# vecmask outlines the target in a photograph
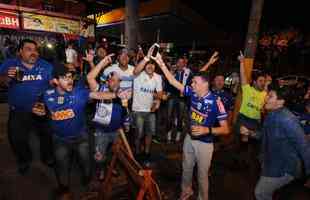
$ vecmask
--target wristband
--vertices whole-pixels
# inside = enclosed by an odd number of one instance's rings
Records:
[[[146,57],[142,58],[147,62],[150,61],[150,58]]]
[[[212,134],[212,127],[208,127],[209,131],[209,134]]]

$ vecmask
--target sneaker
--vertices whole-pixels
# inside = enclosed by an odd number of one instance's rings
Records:
[[[153,135],[152,142],[156,144],[161,144],[161,143],[158,137],[154,137]]]
[[[151,163],[151,157],[150,153],[145,153],[144,157],[145,156],[144,158],[143,165],[148,168],[150,167]]]
[[[167,137],[167,143],[171,143],[171,139],[172,131],[171,129],[169,132],[168,130]]]
[[[175,141],[178,142],[180,141],[181,137],[181,132],[178,131],[176,135],[176,137]]]

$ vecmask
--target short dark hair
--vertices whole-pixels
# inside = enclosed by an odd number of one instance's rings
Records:
[[[210,82],[210,77],[208,73],[204,71],[200,71],[198,72],[193,75],[194,77],[197,76],[201,77],[204,81],[209,82]]]
[[[260,77],[265,77],[265,74],[262,72],[253,72],[252,75],[252,81],[258,81],[256,80]]]
[[[273,83],[268,86],[268,91],[272,91],[276,92],[277,98],[279,100],[283,100],[287,103],[289,102],[290,98],[292,98],[290,90],[288,87],[281,87],[277,84]]]
[[[21,40],[18,46],[18,50],[20,50],[24,47],[26,43],[31,43],[35,45],[36,47],[37,45],[37,44],[34,40],[28,39],[25,39]]]
[[[107,51],[107,49],[102,45],[100,45],[96,48],[97,50],[101,48]]]
[[[217,72],[213,75],[213,79],[214,79],[218,76],[223,76],[225,79],[225,77],[224,73],[218,72]]]
[[[145,66],[149,64],[151,64],[155,65],[155,69],[159,67],[156,61],[152,59],[149,59],[151,60],[147,62]]]
[[[68,69],[70,68],[66,67],[63,63],[58,63],[54,65],[53,72],[53,77],[57,79],[58,79],[63,76],[64,76],[69,73],[73,73]]]

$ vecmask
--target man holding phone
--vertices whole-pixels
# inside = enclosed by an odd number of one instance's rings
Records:
[[[159,74],[155,73],[155,69],[156,63],[151,59],[152,55],[156,55],[158,51],[159,45],[155,44],[149,49],[146,57],[136,66],[134,71],[133,96],[133,105],[132,107],[137,136],[135,140],[135,150],[136,154],[140,154],[140,148],[141,140],[145,134],[145,145],[143,157],[145,157],[146,164],[148,164],[150,157],[150,150],[151,146],[152,138],[156,133],[156,118],[155,111],[159,108],[160,104],[160,99],[162,95],[162,80]],[[157,98],[153,97],[157,95]]]

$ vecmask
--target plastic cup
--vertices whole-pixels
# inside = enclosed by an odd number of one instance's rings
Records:
[[[121,101],[122,103],[123,108],[124,107],[128,107],[128,99],[122,99]]]

